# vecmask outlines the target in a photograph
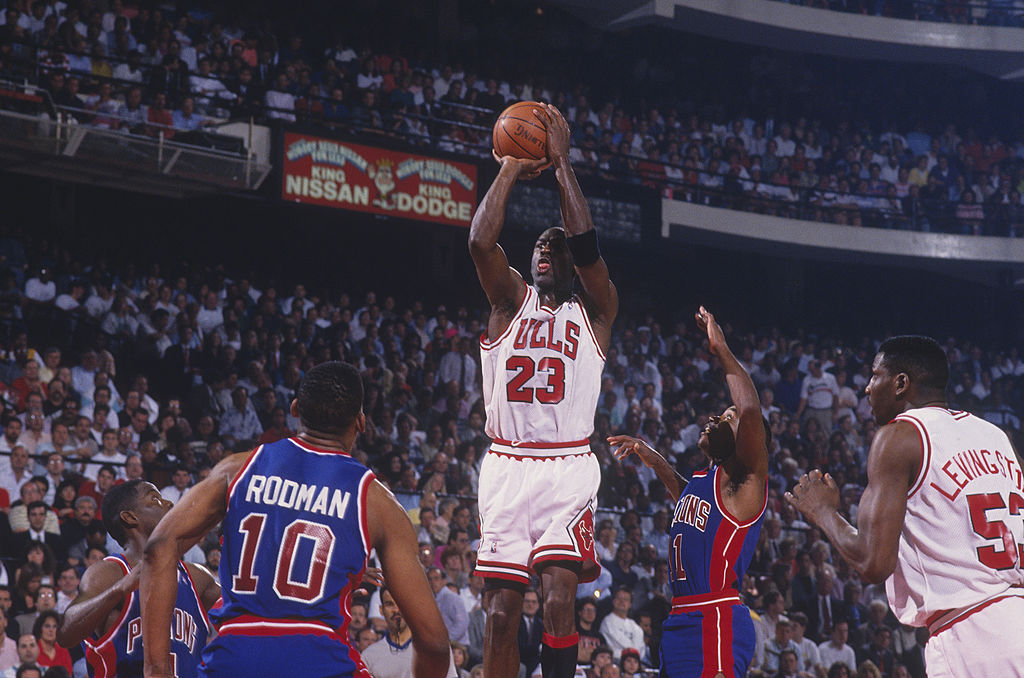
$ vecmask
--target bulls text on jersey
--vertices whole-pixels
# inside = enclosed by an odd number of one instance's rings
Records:
[[[541,349],[546,348],[564,355],[571,360],[575,360],[578,350],[581,327],[576,323],[566,319],[560,328],[556,324],[556,318],[552,315],[549,319],[529,318],[521,318],[513,344],[513,348],[519,350],[527,348]]]

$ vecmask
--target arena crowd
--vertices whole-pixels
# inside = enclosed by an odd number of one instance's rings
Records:
[[[397,302],[398,290],[320,292],[313,281],[281,289],[222,270],[161,271],[156,265],[113,269],[102,260],[81,259],[46,243],[9,239],[0,240],[0,393],[0,557],[0,608],[7,637],[0,652],[0,672],[29,661],[82,672],[81,653],[56,647],[50,625],[74,597],[84,568],[118,549],[102,524],[102,499],[113,484],[143,477],[176,502],[226,454],[295,434],[299,426],[288,409],[303,372],[323,360],[341,359],[357,364],[365,381],[368,424],[353,453],[393,490],[418,530],[422,558],[465,672],[480,662],[484,619],[480,603],[482,580],[472,574],[478,530],[475,500],[479,464],[487,448],[477,343],[486,319],[484,309]],[[855,523],[868,449],[877,428],[862,392],[879,337],[852,340],[810,326],[764,330],[726,325],[730,343],[757,385],[772,430],[769,514],[741,595],[757,614],[758,646],[755,675],[922,675],[922,637],[895,622],[879,586],[862,586],[850,568],[780,497],[810,467],[829,471],[842,489],[843,514]],[[685,308],[659,316],[631,316],[626,312],[613,330],[591,442],[604,467],[595,537],[603,575],[578,591],[579,667],[591,677],[610,678],[657,668],[660,624],[670,609],[667,530],[673,510],[658,479],[643,465],[615,460],[604,439],[614,432],[640,437],[659,449],[686,478],[705,463],[695,444],[709,415],[722,411],[728,398],[723,374]],[[952,402],[1018,434],[1024,363],[1016,346],[983,346],[958,338],[943,338],[953,369]],[[378,640],[386,624],[376,598],[359,598],[353,606],[352,639],[362,650]],[[521,633],[524,676],[539,672],[539,634]],[[216,529],[187,558],[215,569],[220,561]],[[523,624],[529,632],[539,608],[528,593]]]
[[[417,147],[489,158],[491,126],[499,112],[515,100],[542,100],[556,103],[573,126],[573,159],[580,173],[642,186],[676,199],[788,217],[855,225],[1015,237],[1024,232],[1024,143],[1016,121],[997,119],[999,91],[975,75],[938,69],[934,75],[908,67],[837,77],[837,67],[788,55],[721,46],[701,67],[711,75],[740,55],[746,60],[730,94],[695,88],[687,70],[667,83],[663,73],[679,60],[697,59],[694,53],[669,52],[644,65],[635,90],[603,91],[592,73],[610,69],[617,50],[612,44],[606,63],[547,68],[543,76],[522,74],[512,65],[460,59],[443,60],[427,51],[391,46],[416,41],[398,31],[378,38],[339,36],[335,41],[307,40],[302,30],[286,30],[269,21],[219,14],[200,4],[173,10],[138,8],[113,1],[105,13],[91,0],[15,0],[0,18],[0,76],[16,81],[29,80],[47,90],[62,114],[95,127],[192,143],[217,145],[216,125],[227,120],[255,120],[372,140],[390,136]],[[916,15],[950,8],[937,3],[878,3],[869,10],[864,3],[827,3],[829,7],[890,14],[908,4]],[[885,111],[913,111],[907,116],[886,115]],[[831,109],[822,101],[848,102]]]

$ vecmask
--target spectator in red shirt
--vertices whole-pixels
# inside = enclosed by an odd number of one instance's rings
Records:
[[[162,130],[165,139],[172,139],[174,136],[172,113],[166,107],[166,95],[163,93],[155,93],[152,104],[148,107],[147,116],[148,123],[153,123],[153,126],[147,126],[146,133],[150,136],[157,137]]]

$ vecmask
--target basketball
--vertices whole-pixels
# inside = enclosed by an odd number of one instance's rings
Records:
[[[547,157],[547,133],[543,123],[534,115],[533,111],[541,108],[537,102],[527,101],[513,104],[505,109],[498,118],[493,129],[493,145],[498,157],[509,156],[524,159],[541,159]]]

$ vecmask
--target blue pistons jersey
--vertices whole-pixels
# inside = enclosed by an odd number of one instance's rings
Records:
[[[661,647],[661,663],[663,674],[669,678],[695,678],[722,674],[728,678],[743,678],[754,654],[756,637],[750,613],[739,597],[743,576],[753,556],[764,515],[766,503],[752,520],[740,521],[727,512],[718,486],[720,467],[712,465],[709,469],[695,473],[676,505],[671,526],[670,574],[673,590],[671,615],[663,624],[664,635]]]
[[[116,623],[101,637],[85,640],[87,662],[94,678],[142,678],[143,672],[142,625],[138,590],[131,592]],[[180,561],[177,570],[177,594],[171,627],[171,648],[174,675],[180,678],[189,678],[197,675],[200,661],[200,654],[209,637],[210,623],[203,608],[197,591],[185,566]],[[131,567],[122,554],[116,554],[103,559],[119,564],[127,576]]]
[[[719,466],[713,465],[707,469],[694,474],[676,505],[670,530],[671,542],[670,572],[674,596],[686,596],[739,590],[743,576],[753,557],[764,516],[764,506],[754,519],[742,522],[729,515],[724,507],[718,485]]]
[[[366,509],[367,492],[375,475],[344,452],[315,448],[295,437],[258,447],[229,486],[220,567],[223,604],[210,612],[219,634],[203,654],[205,675],[286,676],[368,676],[357,651],[348,644],[350,594],[361,582],[370,550]]]

